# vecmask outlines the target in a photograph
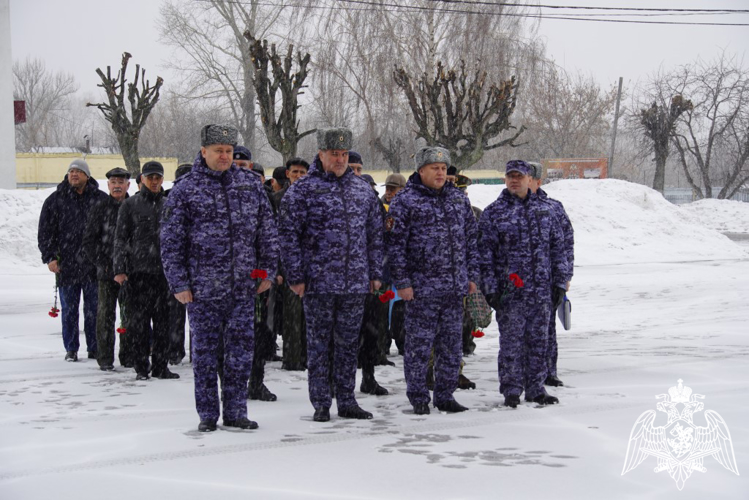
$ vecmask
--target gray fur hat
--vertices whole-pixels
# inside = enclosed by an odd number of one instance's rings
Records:
[[[539,180],[543,178],[545,173],[542,164],[535,162],[525,162],[531,167],[530,174],[533,179]]]
[[[350,150],[352,146],[352,134],[351,130],[344,128],[330,128],[326,129],[317,129],[317,146],[319,150]]]
[[[425,165],[433,163],[443,163],[449,166],[451,162],[449,151],[440,147],[422,147],[415,155],[415,167],[417,171]]]
[[[217,144],[222,144],[234,146],[237,144],[238,134],[238,130],[230,126],[224,125],[209,124],[204,126],[201,130],[201,146],[207,146]]]
[[[90,169],[86,161],[82,159],[76,159],[71,162],[67,171],[68,173],[72,169],[76,169],[81,171],[85,173],[87,177],[91,177]]]

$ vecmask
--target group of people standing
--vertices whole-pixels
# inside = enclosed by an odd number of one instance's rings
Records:
[[[81,160],[72,163],[65,180],[45,203],[40,220],[39,245],[43,260],[59,278],[66,359],[75,360],[78,349],[78,306],[83,292],[87,347],[104,370],[113,369],[115,307],[120,287],[127,287],[124,310],[128,335],[133,331],[132,360],[138,379],[178,377],[166,367],[176,348],[169,327],[188,312],[199,431],[215,431],[220,415],[224,426],[254,429],[259,426],[247,416],[246,398],[276,400],[262,382],[262,365],[272,354],[273,334],[282,333],[285,369],[308,369],[309,396],[315,422],[329,421],[333,397],[340,418],[371,419],[373,415],[359,406],[354,393],[357,365],[363,366],[362,392],[380,395],[389,393],[374,380],[374,364],[378,365],[381,325],[387,325],[387,301],[395,290],[403,303],[404,363],[408,399],[417,415],[430,413],[427,374],[433,365],[434,407],[448,413],[468,410],[454,399],[462,367],[465,296],[482,292],[496,312],[500,330],[499,377],[505,405],[516,408],[524,391],[526,400],[548,405],[559,401],[544,390],[544,385],[562,385],[556,374],[556,347],[553,312],[569,286],[573,268],[572,229],[562,207],[539,190],[540,166],[517,160],[506,164],[507,189],[479,217],[463,191],[448,180],[449,151],[438,147],[421,148],[415,155],[415,171],[408,180],[398,174],[389,175],[386,195],[381,200],[361,172],[362,157],[352,151],[352,131],[342,128],[317,130],[318,153],[310,165],[298,158],[286,165],[287,184],[275,171],[268,190],[253,169],[249,151],[237,144],[237,131],[229,126],[207,125],[201,130],[201,150],[188,172],[178,177],[168,195],[161,188],[164,167],[153,161],[143,167],[144,185],[136,196],[127,199],[128,172],[117,168],[107,174],[110,197],[101,192]],[[82,274],[95,263],[98,275],[98,298],[93,282],[67,278],[72,273]],[[68,226],[88,217],[85,237]],[[99,347],[94,334],[97,297],[99,304]],[[70,248],[76,237],[86,241],[83,253]]]

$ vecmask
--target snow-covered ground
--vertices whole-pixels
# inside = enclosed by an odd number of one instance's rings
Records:
[[[190,364],[175,367],[181,380],[136,382],[130,369],[103,374],[93,360],[64,363],[59,320],[46,315],[52,304],[53,278],[39,262],[35,241],[37,220],[42,201],[51,192],[0,191],[0,499],[116,499],[143,496],[168,499],[407,498],[681,498],[747,498],[746,469],[749,458],[749,409],[746,404],[749,346],[749,252],[718,232],[749,232],[749,213],[744,205],[710,200],[676,208],[643,186],[612,181],[562,181],[547,186],[548,193],[564,203],[575,227],[577,264],[569,296],[573,302],[573,330],[559,332],[559,373],[566,387],[550,390],[562,403],[543,409],[527,403],[513,411],[501,406],[496,369],[498,333],[494,322],[472,356],[466,357],[465,374],[477,383],[477,390],[457,392],[456,398],[472,410],[463,414],[414,416],[406,399],[402,359],[392,350],[395,367],[377,367],[377,378],[392,394],[384,397],[358,395],[361,406],[376,414],[373,421],[332,420],[323,424],[312,422],[304,372],[286,372],[276,363],[268,364],[266,383],[280,398],[274,403],[249,402],[249,416],[259,422],[260,430],[198,434]],[[730,430],[740,477],[726,470],[712,456],[704,460],[705,472],[694,472],[681,492],[666,472],[655,473],[656,459],[650,457],[634,470],[621,476],[631,428],[641,412],[655,409],[656,395],[665,393],[680,380],[704,397],[705,410],[718,411]],[[470,186],[468,192],[475,205],[485,207],[498,196],[500,186]],[[703,413],[695,414],[695,425],[706,425]],[[666,422],[660,411],[656,426]]]

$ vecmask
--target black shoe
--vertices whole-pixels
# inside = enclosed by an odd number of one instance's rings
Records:
[[[212,432],[217,430],[217,426],[216,421],[210,420],[204,420],[199,423],[198,430],[200,432]]]
[[[171,365],[177,365],[181,364],[182,360],[184,359],[184,355],[175,355],[171,357],[170,356],[169,363]]]
[[[360,392],[377,396],[383,396],[389,394],[388,390],[379,385],[376,380],[372,377],[373,378],[367,378],[362,380],[360,387]]]
[[[377,365],[382,366],[395,366],[395,363],[391,361],[385,357],[383,357],[378,361]]]
[[[97,355],[96,352],[90,351],[88,351],[88,359],[96,359]]]
[[[223,425],[227,427],[234,427],[244,429],[248,429],[253,430],[259,428],[257,422],[249,420],[248,418],[244,417],[235,420],[231,420],[223,419]]]
[[[167,367],[162,370],[158,371],[152,371],[152,376],[159,379],[179,379],[181,375],[171,372]]]
[[[250,389],[248,392],[248,398],[252,400],[256,400],[272,402],[277,400],[277,396],[270,391],[263,383],[259,389]]]
[[[150,377],[149,377],[148,373],[137,373],[136,376],[136,381],[145,380],[149,380]]]
[[[419,415],[429,415],[430,413],[430,409],[428,403],[418,403],[413,405],[413,408],[414,414]]]
[[[70,362],[74,362],[78,361],[77,352],[72,351],[68,351],[67,353],[66,351],[65,361]]]
[[[554,375],[550,375],[544,380],[544,385],[557,387],[564,386],[563,382],[556,376]]]
[[[102,371],[114,371],[114,366],[112,365],[103,365],[98,368]]]
[[[451,413],[456,413],[466,411],[469,409],[467,407],[463,406],[454,400],[449,400],[449,401],[435,405],[436,408],[441,411]]]
[[[280,356],[276,354],[273,354],[266,359],[266,361],[273,362],[278,362],[283,360],[284,359]]]
[[[520,397],[517,395],[510,395],[505,397],[504,406],[507,406],[513,408],[517,408],[517,407],[520,403]]]
[[[459,374],[458,384],[458,388],[462,390],[472,389],[476,389],[476,384],[470,380],[462,374]]]
[[[540,405],[555,404],[559,403],[559,399],[546,393],[543,393],[538,396],[534,398],[530,399],[526,397],[525,400],[529,402],[533,402]]]
[[[316,410],[313,417],[314,422],[326,422],[330,420],[330,413],[328,408],[320,408]]]
[[[120,363],[121,367],[126,368],[134,368],[134,364],[133,361],[129,360],[120,360]]]
[[[368,420],[373,418],[373,414],[364,410],[357,405],[346,407],[338,410],[338,416],[342,418],[347,418],[364,420]]]

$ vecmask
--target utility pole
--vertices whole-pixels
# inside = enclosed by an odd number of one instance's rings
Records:
[[[613,132],[610,153],[608,165],[608,170],[607,175],[610,179],[613,175],[613,170],[615,147],[620,106],[621,94],[622,93],[623,77],[620,77],[619,79],[617,99],[616,102],[615,115],[613,127]]]

